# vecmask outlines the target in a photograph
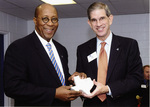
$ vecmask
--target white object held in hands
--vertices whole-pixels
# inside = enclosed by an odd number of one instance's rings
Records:
[[[80,91],[80,90],[87,94],[90,94],[90,90],[91,90],[94,84],[90,77],[84,79],[80,79],[80,77],[79,76],[75,76],[74,79],[75,86],[71,87],[71,89],[76,91]]]

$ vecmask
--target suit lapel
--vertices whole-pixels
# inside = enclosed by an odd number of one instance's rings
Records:
[[[57,50],[58,54],[59,55],[62,66],[65,77],[66,83],[69,83],[67,81],[70,75],[68,75],[68,66],[66,65],[69,63],[64,61],[69,61],[67,60],[69,59],[64,59],[65,55],[64,57],[64,52],[62,48],[62,46],[61,48],[59,44],[58,46],[58,44],[53,38],[53,42]],[[66,52],[65,56],[67,54]],[[66,57],[68,58],[68,56]]]
[[[97,58],[92,61],[87,63],[91,63],[89,64],[91,68],[91,70],[90,75],[92,79],[96,79],[97,81]],[[94,38],[89,45],[88,55],[90,55],[95,52],[96,52],[96,38]]]
[[[52,74],[54,77],[55,79],[56,77],[56,81],[61,85],[61,83],[58,76],[56,72],[52,72],[56,70],[55,69],[51,61],[50,60],[50,59],[45,50],[40,41],[34,32],[33,34],[32,32],[33,37],[32,35],[33,39],[33,40],[35,47],[35,52],[36,50],[38,55],[39,55],[42,62],[41,63],[43,62],[46,67],[48,68],[48,72],[52,73],[50,75]]]
[[[108,67],[107,76],[106,83],[108,81],[111,75],[111,73],[112,73],[117,60],[119,55],[121,51],[120,45],[119,41],[115,35],[113,35],[111,47],[110,54],[109,62]]]

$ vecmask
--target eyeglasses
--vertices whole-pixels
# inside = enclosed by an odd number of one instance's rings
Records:
[[[94,18],[89,20],[92,22],[90,23],[96,24],[99,20],[101,22],[105,21],[107,17],[103,16],[102,18],[101,16],[98,20]]]
[[[58,18],[52,17],[54,18],[49,19],[48,17],[44,17],[43,19],[42,17],[42,20],[45,24],[49,22],[51,20],[52,23],[54,24],[58,22]]]

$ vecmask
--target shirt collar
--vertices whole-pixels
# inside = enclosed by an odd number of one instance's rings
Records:
[[[48,42],[39,35],[37,31],[35,29],[35,32],[41,42],[43,46],[46,46],[47,44],[48,43],[52,44],[52,40],[51,38],[49,42]]]
[[[105,41],[102,41],[97,38],[97,44],[100,44],[102,42],[106,42],[107,45],[111,45],[112,37],[112,32],[110,32],[110,34],[106,39]]]

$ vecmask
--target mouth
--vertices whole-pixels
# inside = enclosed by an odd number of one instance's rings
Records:
[[[47,33],[51,33],[55,30],[53,29],[51,29],[45,28],[45,30]]]
[[[105,27],[104,26],[102,27],[98,27],[97,30],[98,32],[102,32],[103,31]]]

